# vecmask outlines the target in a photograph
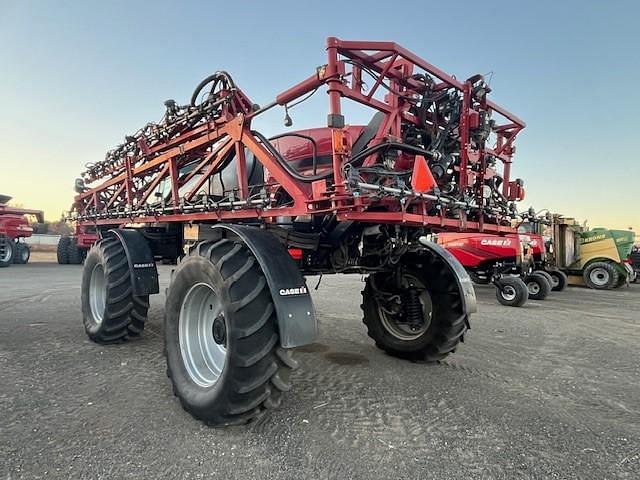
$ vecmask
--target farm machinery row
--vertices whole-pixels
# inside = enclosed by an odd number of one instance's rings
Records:
[[[168,99],[161,122],[147,124],[106,155],[105,160],[90,164],[76,183],[77,194],[70,218],[76,225],[76,236],[68,242],[86,252],[83,256],[82,315],[88,337],[98,343],[118,342],[142,334],[151,296],[159,291],[156,261],[178,262],[167,291],[165,307],[165,339],[168,376],[183,407],[195,417],[213,425],[243,423],[278,405],[284,392],[290,388],[290,372],[296,365],[290,351],[317,339],[317,321],[304,277],[334,273],[355,273],[367,275],[362,297],[363,318],[369,335],[378,347],[394,356],[415,361],[437,361],[452,353],[463,339],[477,305],[471,280],[458,260],[434,240],[434,235],[456,232],[515,235],[516,202],[524,197],[523,181],[510,179],[514,142],[525,123],[487,98],[491,90],[480,74],[461,82],[395,43],[344,41],[329,37],[326,48],[327,61],[309,77],[262,106],[255,104],[226,72],[217,72],[201,81],[186,105]],[[274,107],[289,109],[325,89],[329,105],[326,126],[267,137],[252,128],[253,120]],[[368,108],[372,115],[367,125],[349,125],[342,112],[346,99]]]
[[[12,264],[27,264],[30,258],[30,248],[25,239],[32,236],[35,230],[29,221],[29,217],[35,217],[38,223],[44,223],[43,212],[38,210],[26,209],[9,206],[8,203],[12,197],[5,195],[0,195],[0,268],[9,266]]]

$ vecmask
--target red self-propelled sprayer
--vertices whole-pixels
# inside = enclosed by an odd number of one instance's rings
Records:
[[[78,192],[71,217],[77,224],[77,234],[99,238],[85,258],[82,288],[82,312],[88,337],[102,344],[141,334],[152,294],[159,292],[155,259],[179,260],[166,299],[166,352],[169,376],[185,410],[213,425],[246,422],[277,402],[289,386],[289,372],[295,365],[290,349],[314,341],[318,330],[304,275],[353,272],[368,275],[363,294],[364,321],[377,346],[397,357],[434,362],[453,352],[468,327],[470,314],[475,311],[475,296],[469,277],[451,254],[428,239],[430,233],[449,230],[512,233],[511,220],[524,193],[522,181],[509,178],[515,140],[525,123],[487,98],[491,89],[480,74],[461,81],[393,42],[342,41],[332,37],[327,40],[327,61],[308,78],[261,107],[248,97],[225,71],[212,74],[199,84],[187,104],[166,100],[164,117],[129,136],[102,161],[90,165],[75,184]],[[282,134],[270,139],[251,128],[254,119],[273,107],[291,108],[323,88],[327,92],[329,104],[326,127]],[[373,117],[367,125],[348,125],[341,106],[345,99],[369,108]]]

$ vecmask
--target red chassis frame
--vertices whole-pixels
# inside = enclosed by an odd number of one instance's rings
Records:
[[[86,172],[83,179],[90,187],[75,197],[75,219],[82,225],[121,225],[129,223],[231,221],[260,218],[267,222],[274,221],[274,217],[334,213],[338,219],[377,223],[399,223],[412,226],[430,226],[437,230],[512,232],[508,219],[499,215],[488,221],[481,214],[479,221],[468,221],[463,209],[456,218],[448,218],[443,208],[438,215],[427,215],[432,200],[418,195],[405,204],[400,202],[385,211],[367,211],[376,196],[362,192],[355,195],[344,182],[342,168],[351,153],[352,142],[342,116],[341,102],[344,97],[384,113],[385,118],[370,146],[401,137],[401,122],[418,123],[418,119],[410,113],[406,97],[424,90],[425,86],[411,76],[416,69],[424,71],[436,79],[435,91],[454,88],[462,93],[462,113],[460,123],[460,188],[465,188],[476,174],[467,166],[481,161],[480,175],[484,178],[484,156],[490,154],[503,162],[503,194],[508,197],[514,182],[509,181],[515,136],[526,126],[519,118],[484,98],[479,108],[505,119],[493,129],[496,138],[495,147],[475,150],[470,141],[470,130],[478,119],[478,107],[473,107],[472,92],[473,78],[462,82],[392,42],[344,41],[331,37],[327,41],[328,62],[312,76],[277,96],[276,100],[263,108],[257,108],[241,90],[233,88],[232,100],[224,104],[218,117],[187,130],[168,140],[147,144],[144,139],[138,139],[136,153],[97,173]],[[292,177],[250,129],[252,118],[277,105],[284,106],[316,90],[326,84],[329,98],[329,121],[333,142],[332,162],[334,183],[330,185],[326,179],[307,183]],[[199,190],[216,174],[231,149],[235,149],[238,189],[236,199],[215,204],[195,205],[189,203]],[[274,189],[283,188],[293,200],[286,206],[271,205],[269,200],[251,200],[249,190],[245,149],[253,153],[275,182],[266,188],[272,194]],[[165,178],[171,181],[171,201],[161,207],[150,207],[144,203]],[[377,73],[378,78],[367,92],[362,78],[363,70]],[[388,93],[383,101],[373,96],[385,80],[393,93]],[[180,190],[197,175],[201,175],[194,186],[181,196]],[[196,164],[195,168],[186,176],[178,177],[182,167]],[[376,160],[372,154],[363,164],[368,165]]]

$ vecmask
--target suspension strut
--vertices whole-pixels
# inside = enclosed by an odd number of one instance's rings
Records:
[[[421,327],[424,321],[423,308],[420,299],[420,292],[416,287],[410,286],[403,295],[403,303],[406,323],[412,328],[416,329]]]

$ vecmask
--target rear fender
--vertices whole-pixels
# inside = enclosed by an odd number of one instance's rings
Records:
[[[251,251],[260,265],[265,277],[273,299],[277,317],[281,347],[290,348],[308,344],[316,340],[318,333],[317,321],[311,297],[306,286],[305,280],[296,264],[290,256],[286,248],[272,233],[259,228],[247,226],[227,224],[217,224],[212,227],[213,232],[219,232],[223,238],[231,235],[239,238]]]

